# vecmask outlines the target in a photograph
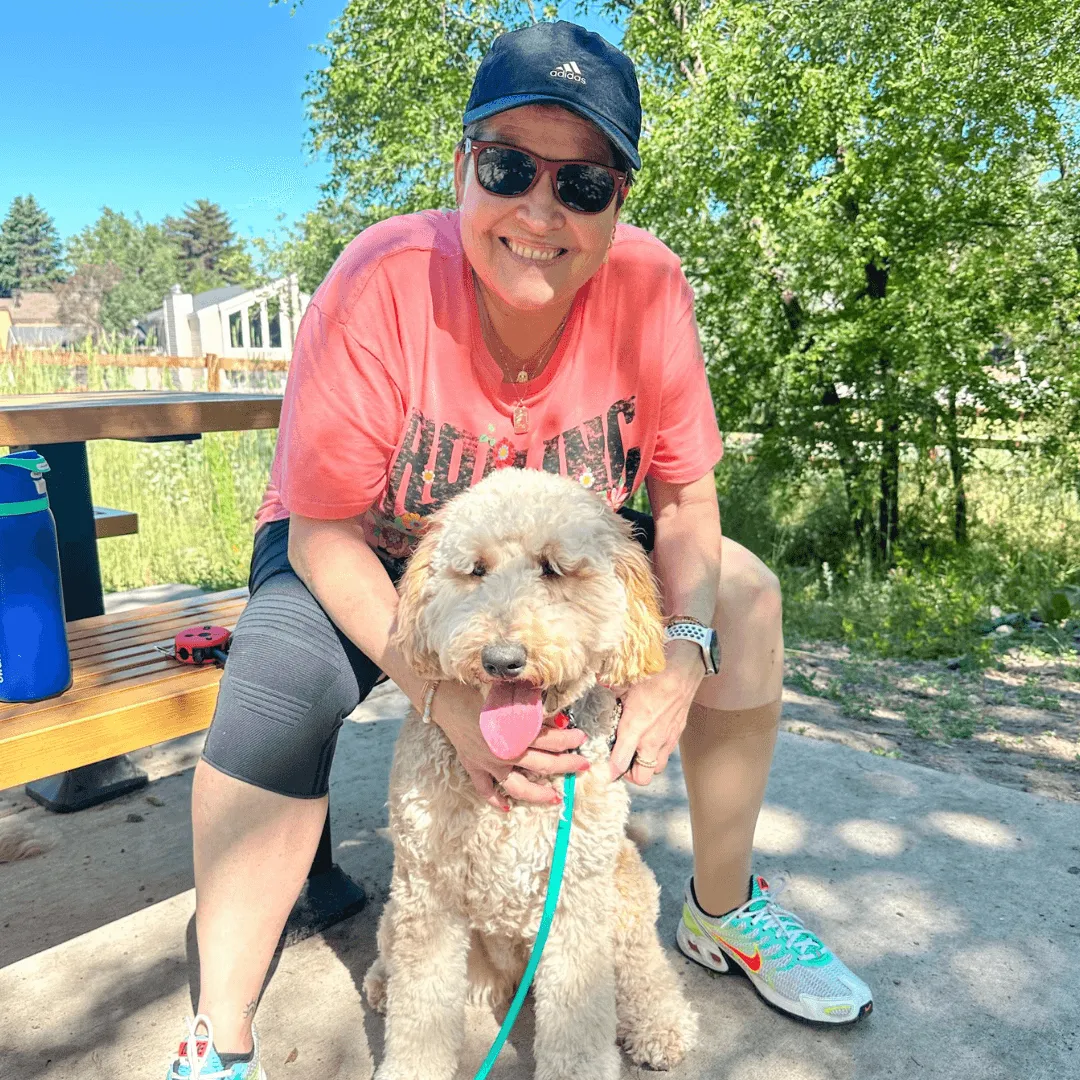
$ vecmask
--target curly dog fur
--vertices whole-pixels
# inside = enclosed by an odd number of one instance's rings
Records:
[[[577,483],[539,471],[503,469],[457,497],[435,516],[402,581],[393,641],[421,674],[433,679],[457,679],[486,693],[493,684],[479,657],[486,644],[521,643],[528,654],[521,680],[541,688],[545,719],[576,701],[575,716],[589,736],[580,753],[596,766],[580,776],[562,895],[534,985],[536,1080],[616,1080],[620,1073],[619,1043],[634,1062],[660,1070],[676,1066],[694,1042],[697,1022],[656,934],[659,886],[626,832],[630,801],[624,783],[608,781],[608,738],[614,724],[614,696],[604,685],[628,685],[663,667],[662,624],[649,559],[630,538],[628,524]],[[487,1001],[503,1016],[525,966],[540,921],[560,807],[516,804],[505,814],[479,798],[444,733],[411,713],[397,741],[390,781],[389,812],[395,859],[390,894],[378,927],[378,956],[363,980],[370,1005],[386,1013],[385,1056],[375,1080],[453,1080],[457,1073],[466,999]]]

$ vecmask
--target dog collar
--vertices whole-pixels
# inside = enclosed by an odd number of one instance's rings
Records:
[[[577,702],[575,702],[555,714],[554,720],[555,726],[561,729],[577,728],[577,725],[574,712]],[[623,703],[621,698],[616,698],[614,713],[614,725],[608,741],[609,752],[614,749],[617,739],[618,727],[623,711]],[[620,779],[628,773],[635,763],[637,756],[636,752],[630,764],[626,770],[615,779]]]

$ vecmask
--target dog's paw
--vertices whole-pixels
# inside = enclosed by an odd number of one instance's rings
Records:
[[[583,1058],[577,1055],[556,1055],[544,1058],[538,1057],[535,1072],[535,1080],[618,1080],[622,1075],[621,1065],[617,1049],[613,1046],[600,1054]]]
[[[620,1030],[618,1041],[635,1064],[659,1071],[670,1070],[679,1064],[697,1042],[697,1017],[688,1007],[684,1012],[664,1018],[658,1016],[627,1030]]]
[[[425,1061],[407,1060],[399,1060],[390,1055],[379,1065],[372,1080],[452,1080],[458,1071],[456,1060]]]
[[[381,957],[377,957],[368,970],[364,977],[363,984],[363,990],[368,1002],[372,1009],[381,1014],[385,1014],[386,1008],[386,987],[387,983],[386,970]]]

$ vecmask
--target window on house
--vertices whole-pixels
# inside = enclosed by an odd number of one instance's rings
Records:
[[[262,329],[260,317],[260,308],[258,304],[248,309],[249,333],[250,342],[252,348],[263,348],[262,333]]]
[[[243,312],[238,311],[229,315],[229,327],[231,348],[243,348],[242,331],[242,326]]]
[[[272,296],[267,303],[269,338],[269,347],[274,348],[281,348],[280,300],[277,296]]]

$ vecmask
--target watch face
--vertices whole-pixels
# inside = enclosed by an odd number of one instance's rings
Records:
[[[709,653],[713,672],[718,671],[720,663],[720,654],[719,637],[715,630],[710,633],[709,647]]]

